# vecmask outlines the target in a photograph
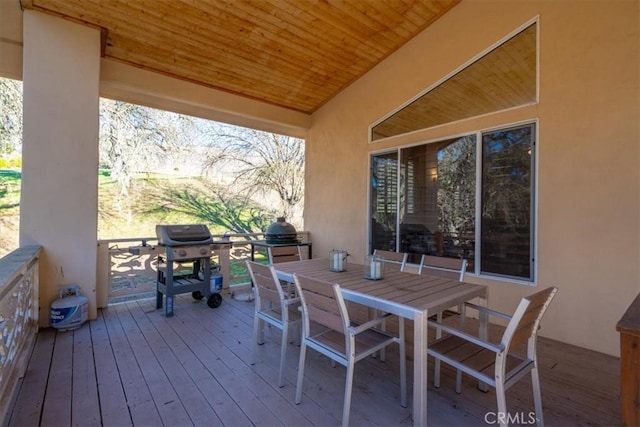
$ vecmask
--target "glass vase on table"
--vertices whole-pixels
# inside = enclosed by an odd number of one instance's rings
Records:
[[[329,265],[330,271],[337,272],[342,272],[347,270],[347,259],[348,255],[347,251],[332,249],[329,254]]]
[[[372,280],[379,280],[384,278],[384,258],[378,255],[367,255],[365,258],[363,276],[365,279]]]

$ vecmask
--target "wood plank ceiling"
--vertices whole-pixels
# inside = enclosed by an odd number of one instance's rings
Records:
[[[313,112],[455,6],[460,0],[21,0],[22,7],[55,15],[101,29],[103,33],[103,56],[138,67],[305,113]]]

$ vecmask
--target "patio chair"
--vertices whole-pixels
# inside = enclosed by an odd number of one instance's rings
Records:
[[[423,274],[429,276],[433,276],[458,280],[463,281],[467,266],[467,260],[460,258],[454,258],[426,255],[422,255],[419,267],[418,274]]]
[[[467,260],[459,258],[450,258],[426,255],[422,255],[418,271],[418,274],[456,280],[463,282],[467,266]],[[443,318],[443,310],[437,313],[436,318],[437,322],[442,322]],[[462,316],[464,308],[461,303],[458,307],[458,314]],[[436,338],[440,338],[442,334],[438,330]]]
[[[385,266],[390,265],[388,266],[396,267],[400,269],[400,271],[404,271],[408,257],[408,253],[401,252],[397,252],[385,250],[375,249],[373,254],[383,257],[385,262]]]
[[[245,261],[252,279],[255,298],[255,307],[254,328],[252,365],[256,363],[257,346],[264,344],[264,330],[265,322],[277,328],[282,331],[279,375],[278,386],[283,388],[284,382],[284,374],[289,328],[297,325],[297,341],[300,337],[299,330],[301,318],[299,310],[300,298],[292,298],[289,293],[284,291],[273,267],[250,261]]]
[[[283,262],[298,261],[303,259],[302,251],[300,246],[296,245],[290,246],[271,246],[267,247],[269,262],[271,264]]]
[[[403,407],[407,406],[405,345],[404,328],[400,329],[398,337],[374,328],[383,321],[384,317],[377,318],[359,325],[351,321],[342,294],[340,286],[297,275],[295,275],[295,285],[300,296],[302,309],[302,335],[295,401],[296,405],[301,402],[307,346],[315,350],[346,367],[346,376],[342,424],[347,427],[349,420],[355,363],[394,343],[399,344],[400,366],[401,401]]]
[[[384,258],[384,263],[385,267],[390,266],[391,268],[398,269],[401,271],[405,270],[408,257],[408,253],[391,251],[378,249],[374,249],[374,255],[378,255]],[[379,311],[369,308],[368,311],[368,315],[369,319],[380,316]],[[379,356],[381,361],[385,361],[385,350],[381,349]],[[386,326],[384,321],[380,327],[381,330],[385,330]],[[403,322],[402,318],[400,321]]]
[[[428,255],[422,255],[418,271],[418,274],[422,275],[438,277],[455,280],[463,281],[467,266],[467,262],[465,259],[434,256]],[[461,330],[464,326],[464,305],[459,303],[457,312],[460,317],[459,326]],[[439,311],[435,316],[435,320],[440,324],[443,320],[444,311]],[[442,330],[438,328],[436,331],[436,340],[442,337]],[[440,360],[435,360],[436,370],[440,370]]]
[[[543,425],[543,418],[540,385],[537,367],[536,344],[538,331],[542,317],[557,292],[557,288],[551,287],[527,297],[523,298],[512,316],[507,315],[471,304],[466,305],[481,312],[509,320],[499,345],[481,339],[457,329],[446,326],[438,322],[428,321],[432,325],[450,334],[429,344],[427,350],[428,354],[457,369],[456,384],[456,392],[461,393],[461,377],[463,372],[496,389],[498,413],[504,415],[498,418],[502,426],[507,424],[506,390],[531,371],[536,420],[538,425]],[[440,369],[437,365],[434,375],[434,387],[440,387]],[[522,354],[521,347],[523,343],[527,344],[526,354]]]

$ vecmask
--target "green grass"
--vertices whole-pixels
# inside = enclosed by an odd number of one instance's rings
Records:
[[[0,170],[0,213],[4,209],[10,209],[18,206],[20,197],[21,173],[20,171],[12,170]]]
[[[162,197],[167,188],[173,188],[191,185],[200,181],[196,178],[175,178],[153,173],[149,174],[140,174],[133,182],[126,195],[121,195],[121,189],[118,183],[107,174],[101,173],[99,177],[98,197],[99,201],[98,239],[128,238],[135,237],[154,237],[156,224],[174,224],[199,223],[203,222],[195,216],[178,212],[172,209]],[[218,231],[211,229],[213,234]]]
[[[120,186],[111,176],[109,171],[101,170],[98,175],[98,239],[105,239],[155,237],[155,224],[172,223],[170,224],[199,223],[205,222],[196,216],[176,211],[166,199],[166,192],[171,189],[191,188],[206,194],[208,184],[199,178],[170,176],[154,173],[140,173],[134,180],[127,194],[122,195]],[[21,172],[16,170],[0,170],[0,255],[16,248],[19,219]],[[211,233],[220,234],[231,231],[210,226]]]

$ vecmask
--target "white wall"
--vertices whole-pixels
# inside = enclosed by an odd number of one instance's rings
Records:
[[[100,31],[42,14],[26,10],[24,15],[23,85],[24,95],[23,172],[20,213],[20,245],[38,244],[44,247],[40,270],[41,277],[40,300],[40,322],[42,326],[48,326],[50,303],[58,298],[58,289],[60,285],[80,284],[82,294],[89,298],[90,317],[96,317],[95,295],[97,258],[96,232],[97,228],[98,132],[100,58]]]

